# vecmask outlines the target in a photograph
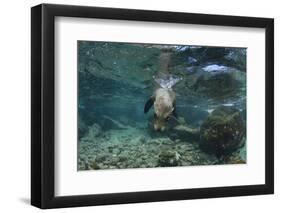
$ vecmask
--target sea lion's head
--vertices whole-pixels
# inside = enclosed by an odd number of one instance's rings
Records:
[[[159,131],[157,130],[164,131],[166,128],[166,124],[172,114],[174,110],[174,108],[173,106],[162,101],[159,101],[154,103],[155,112],[154,115],[154,130]]]
[[[157,130],[163,131],[166,129],[166,125],[171,116],[174,115],[176,118],[175,107],[175,103],[176,97],[175,92],[171,89],[158,88],[155,92],[153,96],[146,102],[144,109],[144,113],[147,113],[150,108],[154,105],[154,130],[159,131]]]

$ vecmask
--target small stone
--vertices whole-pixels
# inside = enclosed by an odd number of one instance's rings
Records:
[[[161,166],[165,167],[168,166],[178,166],[180,163],[179,158],[180,160],[180,156],[179,153],[178,153],[174,151],[168,150],[164,150],[160,152],[159,157],[158,163],[160,167]]]

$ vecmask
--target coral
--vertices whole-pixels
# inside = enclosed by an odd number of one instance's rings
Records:
[[[158,164],[158,165],[163,167],[176,166],[180,165],[180,159],[179,161],[180,155],[178,152],[169,150],[162,150],[159,155]]]
[[[240,111],[232,107],[220,106],[210,114],[202,125],[200,129],[200,148],[204,151],[208,153],[215,154],[219,158],[224,155],[230,154],[238,148],[241,144],[242,139],[245,133],[245,125],[242,119]]]

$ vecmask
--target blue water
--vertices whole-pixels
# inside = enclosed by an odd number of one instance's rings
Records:
[[[78,158],[77,162],[78,170],[145,168],[181,166],[237,164],[246,162],[246,64],[247,50],[243,48],[211,47],[197,46],[140,44],[85,41],[78,41],[78,75],[79,87],[78,110]],[[171,75],[181,79],[171,88],[176,94],[176,115],[171,115],[169,121],[166,122],[164,131],[155,131],[153,127],[154,122],[154,110],[153,105],[148,113],[144,114],[144,106],[146,102],[160,85],[155,81],[155,77],[164,78]]]

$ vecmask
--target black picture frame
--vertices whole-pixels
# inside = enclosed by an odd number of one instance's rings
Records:
[[[244,17],[171,12],[122,9],[95,7],[42,4],[31,8],[31,113],[31,204],[43,209],[50,208],[114,204],[146,202],[189,199],[206,198],[268,194],[274,193],[274,77],[274,20],[269,18]],[[136,192],[103,194],[63,196],[57,197],[54,194],[55,184],[54,157],[55,112],[54,57],[54,21],[57,16],[69,17],[94,18],[154,22],[158,22],[192,24],[226,26],[248,27],[253,28],[264,28],[266,33],[265,64],[266,106],[265,169],[265,184],[259,185],[231,186],[207,188]]]

